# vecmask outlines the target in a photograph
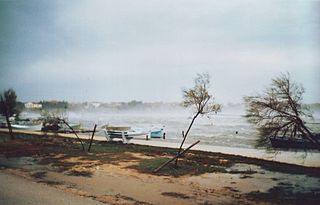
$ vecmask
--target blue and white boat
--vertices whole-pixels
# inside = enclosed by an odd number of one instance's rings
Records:
[[[164,126],[161,128],[152,128],[149,132],[149,137],[152,138],[163,138],[164,134],[165,134],[164,130]]]

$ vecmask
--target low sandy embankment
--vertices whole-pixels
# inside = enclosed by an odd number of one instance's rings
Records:
[[[311,167],[320,167],[320,152],[313,150],[312,152],[296,151],[275,151],[269,150],[269,151],[261,149],[245,148],[225,147],[221,146],[205,145],[200,143],[191,149],[193,150],[222,153],[226,154],[237,155],[273,161],[299,165]],[[152,146],[157,147],[177,148],[181,145],[179,143],[169,142],[167,140],[157,139],[146,140],[145,136],[141,136],[136,138],[129,141],[133,144]],[[27,133],[35,135],[41,135],[45,134],[50,135],[50,133],[37,132],[31,131],[19,130],[15,130],[15,132],[20,133]],[[95,134],[94,139],[100,141],[106,141],[106,139],[103,132],[100,131]],[[75,134],[58,134],[61,136],[71,138],[75,138]],[[79,134],[79,137],[83,139],[88,139],[90,138],[89,134]],[[0,132],[7,132],[7,129],[0,129]],[[189,143],[185,143],[184,146],[185,147],[191,146]]]
[[[284,204],[316,204],[320,199],[320,168],[307,167],[219,153],[192,151],[179,161],[179,167],[171,166],[156,174],[152,173],[154,169],[176,153],[175,149],[134,145],[126,145],[119,143],[106,143],[95,141],[90,153],[81,151],[79,144],[74,138],[59,137],[51,135],[19,134],[16,140],[9,140],[6,132],[0,132],[0,160],[1,172],[18,176],[76,195],[86,197],[101,202],[111,204]]]

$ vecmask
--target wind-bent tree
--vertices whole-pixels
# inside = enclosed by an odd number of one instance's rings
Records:
[[[282,74],[278,77],[272,80],[270,87],[266,89],[263,93],[255,96],[248,96],[244,97],[247,110],[246,116],[249,122],[257,126],[260,136],[257,142],[257,146],[265,146],[270,145],[269,138],[275,136],[295,138],[302,137],[318,145],[320,150],[320,145],[303,120],[305,118],[312,118],[312,115],[309,109],[309,107],[302,104],[302,96],[305,91],[302,85],[299,85],[291,80],[289,73],[285,74]]]
[[[188,135],[190,130],[194,123],[196,119],[199,115],[202,116],[207,115],[213,112],[217,112],[221,110],[221,105],[219,104],[214,103],[214,98],[210,93],[209,95],[210,81],[210,76],[207,72],[202,74],[197,74],[197,76],[195,79],[195,83],[194,87],[189,89],[183,90],[183,95],[184,99],[183,104],[184,107],[192,107],[194,110],[194,115],[192,119],[186,132],[182,132],[183,134],[183,140],[180,146],[178,154],[179,155],[181,151],[183,145]],[[178,160],[178,156],[175,163],[177,164]]]
[[[49,111],[45,110],[40,114],[42,115],[43,125],[42,129],[41,130],[45,132],[49,131],[58,132],[59,130],[62,126],[64,124],[70,129],[80,143],[82,147],[82,150],[85,151],[85,148],[83,143],[81,139],[76,132],[69,124],[67,121],[67,118],[64,111],[63,110],[59,110]]]
[[[14,137],[11,125],[10,120],[9,118],[20,113],[19,109],[17,107],[17,97],[15,92],[13,89],[9,89],[4,91],[0,95],[0,114],[4,116],[6,119],[7,124],[11,138],[12,139],[14,139]]]

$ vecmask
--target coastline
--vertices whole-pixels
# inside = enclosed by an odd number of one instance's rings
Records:
[[[223,146],[205,145],[200,143],[191,149],[193,150],[211,152],[215,153],[219,153],[235,155],[273,161],[284,163],[300,165],[310,167],[320,167],[320,152],[310,152],[304,157],[305,152],[301,151],[281,151],[275,152],[260,149],[248,148],[224,147]],[[133,139],[131,143],[142,145],[161,147],[178,148],[181,144],[171,142],[146,140],[138,139]],[[187,147],[192,144],[185,143],[183,147]]]
[[[316,151],[308,152],[300,151],[271,151],[259,149],[251,148],[246,148],[228,147],[209,145],[205,145],[200,143],[191,149],[193,150],[201,151],[234,155],[247,157],[265,160],[298,165],[309,167],[320,167],[320,152]],[[179,148],[180,144],[178,143],[170,142],[160,139],[153,139],[145,140],[145,136],[141,136],[131,140],[130,139],[130,143],[140,145],[144,145],[156,147]],[[53,136],[57,134],[51,133],[47,133],[35,131],[21,130],[14,130],[14,132],[22,134],[43,135]],[[106,141],[106,139],[101,132],[97,132],[93,139],[100,141]],[[63,137],[72,138],[76,138],[74,134],[65,134],[59,133],[58,135]],[[80,139],[89,139],[89,134],[79,134]],[[6,129],[0,129],[0,132],[6,133],[9,131]],[[191,143],[185,143],[183,148],[188,147]]]

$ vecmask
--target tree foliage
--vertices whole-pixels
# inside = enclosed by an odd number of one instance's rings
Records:
[[[42,104],[42,109],[48,110],[52,110],[67,109],[68,107],[68,102],[66,101],[40,101],[41,106]]]
[[[207,72],[202,74],[197,74],[197,76],[195,79],[195,84],[193,88],[189,89],[183,90],[184,97],[183,106],[186,107],[193,107],[195,111],[195,115],[199,116],[199,114],[203,115],[211,113],[220,111],[221,107],[220,103],[215,105],[213,96],[209,94],[210,82],[210,76]]]
[[[11,117],[20,113],[20,111],[17,106],[17,96],[14,90],[13,89],[9,89],[4,91],[0,95],[0,114],[4,116],[7,116]]]
[[[18,116],[20,112],[17,105],[17,96],[14,90],[13,89],[9,89],[4,91],[0,95],[0,114],[4,116],[5,116],[10,134],[12,139],[14,138],[14,137],[11,126],[10,120],[9,118],[14,116]]]
[[[303,137],[314,143],[318,144],[313,135],[302,119],[313,117],[308,106],[303,105],[302,101],[303,99],[303,94],[305,91],[302,85],[299,85],[291,80],[290,75],[287,73],[273,79],[271,85],[261,94],[254,96],[248,96],[244,97],[246,105],[246,116],[249,122],[257,126],[260,135],[257,146],[264,146],[269,145],[269,138],[274,136],[281,137],[298,138]]]
[[[214,97],[209,93],[210,83],[210,76],[207,72],[202,74],[197,74],[197,76],[195,79],[195,83],[194,87],[189,89],[183,90],[183,95],[184,99],[183,104],[184,107],[192,107],[194,110],[194,115],[192,119],[186,132],[184,133],[183,131],[183,140],[180,146],[178,154],[179,155],[181,151],[181,149],[196,118],[200,115],[207,115],[211,113],[216,112],[215,113],[221,110],[221,105],[214,102]],[[178,156],[176,159],[176,163],[177,165]]]

